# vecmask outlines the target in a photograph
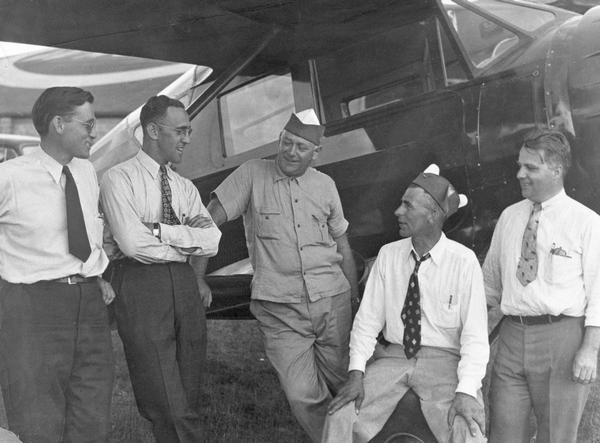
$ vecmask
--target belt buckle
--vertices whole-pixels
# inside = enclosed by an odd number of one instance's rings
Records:
[[[524,325],[528,325],[526,321],[524,320],[523,316],[519,315],[518,316],[520,324]]]
[[[68,283],[70,285],[76,284],[76,281],[74,280],[74,276],[70,276],[72,275],[66,277],[67,284]]]

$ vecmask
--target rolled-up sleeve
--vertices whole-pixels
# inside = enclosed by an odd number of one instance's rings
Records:
[[[348,221],[344,217],[343,209],[337,189],[333,180],[329,179],[331,190],[330,214],[328,220],[328,229],[331,236],[335,239],[346,233],[349,225]]]

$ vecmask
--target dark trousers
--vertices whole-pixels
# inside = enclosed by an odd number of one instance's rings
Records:
[[[96,282],[69,285],[64,283],[40,282],[33,284],[5,284],[0,292],[1,319],[0,338],[0,360],[2,371],[0,378],[9,426],[24,442],[107,442],[110,431],[110,404],[114,371],[114,364],[107,310]]]
[[[204,442],[202,422],[199,411],[201,381],[206,352],[206,320],[193,269],[186,263],[176,263],[144,265],[127,260],[114,264],[113,285],[117,292],[114,308],[119,334],[123,342],[131,380],[139,411],[142,416],[151,421],[155,438],[159,443],[182,442]]]

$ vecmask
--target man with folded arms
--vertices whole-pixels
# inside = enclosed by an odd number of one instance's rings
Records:
[[[527,135],[519,153],[517,176],[525,199],[505,209],[498,220],[483,268],[488,306],[500,308],[505,317],[500,329],[499,343],[492,373],[490,402],[491,424],[490,442],[529,443],[529,418],[532,407],[537,420],[537,442],[574,443],[591,383],[596,379],[598,352],[600,342],[600,217],[594,212],[566,195],[563,184],[570,162],[570,146],[564,134],[554,131],[535,129]]]
[[[160,443],[192,443],[205,441],[200,405],[200,391],[206,353],[206,328],[205,309],[211,302],[210,290],[204,281],[205,257],[216,254],[221,234],[203,205],[198,191],[191,181],[182,177],[169,167],[169,163],[179,163],[191,139],[191,124],[183,103],[163,95],[150,97],[140,111],[140,122],[143,132],[142,149],[132,158],[108,170],[101,181],[101,203],[107,219],[110,233],[107,237],[105,247],[112,261],[112,282],[118,294],[114,308],[119,334],[122,339],[136,401],[141,415],[151,421],[156,441]]]
[[[108,263],[108,259],[102,248],[103,221],[98,211],[98,186],[95,171],[88,159],[91,146],[96,136],[92,93],[74,87],[55,87],[45,90],[34,104],[32,114],[34,125],[41,138],[41,150],[0,164],[0,280],[1,327],[0,332],[0,361],[3,367],[1,383],[9,426],[25,442],[106,442],[110,431],[110,404],[113,376],[113,357],[106,304],[112,301],[114,293],[109,284],[100,278]]]
[[[467,201],[446,179],[438,175],[439,168],[434,165],[416,177],[403,195],[401,205],[395,212],[403,239],[383,246],[370,273],[361,304],[353,325],[350,344],[349,378],[331,403],[323,437],[323,442],[368,442],[379,432],[407,391],[411,389],[420,397],[421,409],[431,431],[438,442],[483,442],[485,433],[485,418],[480,388],[489,355],[487,332],[487,317],[481,269],[473,251],[447,238],[442,231],[443,222]],[[376,343],[380,331],[384,334],[380,344]]]

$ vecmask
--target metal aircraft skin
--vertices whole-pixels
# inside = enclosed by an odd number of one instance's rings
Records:
[[[0,3],[0,39],[185,62],[209,67],[190,72],[177,88],[193,119],[194,133],[178,172],[194,181],[206,203],[212,190],[241,163],[251,158],[275,156],[278,135],[291,111],[314,107],[327,128],[316,167],[335,179],[350,226],[348,238],[358,257],[373,258],[383,244],[398,239],[397,223],[393,213],[407,184],[428,165],[435,162],[455,185],[471,202],[446,222],[446,235],[474,249],[482,259],[487,249],[493,228],[502,209],[521,199],[516,173],[517,152],[524,133],[537,125],[563,130],[572,142],[574,162],[567,180],[567,193],[599,212],[600,203],[600,8],[593,8],[582,15],[542,5],[508,0],[360,0],[291,0],[284,2],[268,0],[180,1],[132,0],[116,4],[107,0],[31,0]],[[224,224],[219,256],[211,260],[210,270],[226,269],[211,279],[215,295],[209,317],[247,317],[250,275],[232,275],[231,265],[242,263],[248,255],[241,220]],[[96,144],[91,157],[99,173],[136,153],[139,130],[134,115]]]

